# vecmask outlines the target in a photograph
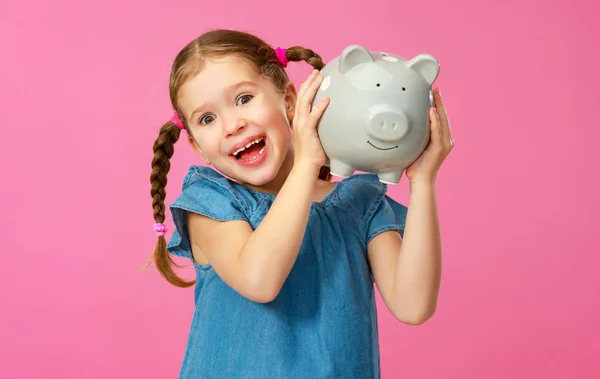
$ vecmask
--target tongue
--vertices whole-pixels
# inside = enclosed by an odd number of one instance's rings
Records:
[[[256,143],[239,153],[240,160],[249,160],[253,158],[259,154],[259,152],[263,145],[259,143]]]

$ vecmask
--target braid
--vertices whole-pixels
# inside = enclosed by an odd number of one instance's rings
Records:
[[[178,140],[181,130],[170,121],[162,127],[153,147],[154,155],[152,161],[152,169],[150,177],[152,202],[155,223],[163,223],[165,219],[165,203],[166,193],[165,188],[167,184],[167,175],[170,169],[170,159],[174,152],[174,143]],[[188,287],[194,284],[195,281],[187,282],[178,277],[173,270],[172,266],[175,265],[166,249],[166,241],[164,236],[159,236],[154,252],[153,258],[161,275],[168,281],[174,285],[180,287]]]
[[[178,140],[180,132],[177,127],[169,127],[170,122],[162,128],[158,137],[153,146],[154,155],[152,161],[152,169],[150,177],[151,187],[152,204],[154,211],[154,218],[157,223],[162,223],[165,219],[165,208],[164,201],[166,197],[166,193],[165,188],[167,184],[167,175],[170,169],[170,159],[174,152],[174,143]]]
[[[299,46],[294,46],[286,49],[286,58],[290,61],[298,62],[299,61],[304,61],[320,71],[325,65],[320,56],[312,50]]]

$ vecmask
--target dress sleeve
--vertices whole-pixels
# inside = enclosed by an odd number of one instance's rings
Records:
[[[397,230],[403,237],[407,211],[407,207],[399,203],[384,193],[380,193],[377,197],[372,206],[366,218],[367,244],[377,235],[385,231],[392,230]]]
[[[196,175],[193,181],[186,178],[183,191],[175,200],[170,207],[175,229],[166,249],[172,254],[192,259],[191,245],[189,237],[186,213],[192,212],[206,216],[219,221],[242,220],[248,221],[247,210],[242,201],[241,197],[236,195],[235,191],[226,180],[214,177]]]

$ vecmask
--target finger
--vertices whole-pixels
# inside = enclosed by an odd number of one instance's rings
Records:
[[[321,75],[317,75],[310,83],[306,88],[305,92],[300,100],[299,108],[300,106],[300,111],[306,115],[310,113],[312,106],[316,93],[322,82],[323,78]]]
[[[307,88],[313,81],[318,71],[316,69],[311,72],[307,78],[301,85],[299,90],[297,94],[295,110],[294,111],[294,120],[296,124],[298,124],[300,115],[302,99],[303,99]]]
[[[316,70],[313,70],[302,83],[299,88],[297,94],[296,98],[296,102],[294,116],[294,120],[298,120],[297,119],[299,115],[299,111],[298,113],[300,101],[305,91],[307,84],[311,82]]]
[[[306,88],[313,82],[319,71],[315,68],[308,76],[304,82],[302,84],[299,91],[298,92],[297,98],[299,99],[303,96],[306,91]]]
[[[298,93],[298,95],[300,95],[306,87],[309,82],[311,81],[315,74],[315,71],[317,70],[312,70],[303,82],[300,87]]]
[[[431,107],[430,110],[430,126],[431,142],[435,143],[436,144],[441,143],[441,137],[440,122],[436,107]]]
[[[440,114],[444,113],[445,115],[445,111],[446,111],[444,102],[441,96],[441,90],[437,87],[434,91],[434,99],[436,107],[436,108]]]
[[[435,88],[434,94],[435,106],[438,114],[440,125],[441,130],[440,131],[442,140],[446,143],[451,140],[451,134],[450,125],[445,105],[441,96],[440,88]]]
[[[315,74],[311,78],[311,79],[307,84],[304,90],[301,101],[305,101],[305,104],[311,104],[317,89],[319,88],[322,82],[323,78],[318,70],[315,70]]]
[[[329,104],[330,103],[330,99],[328,97],[324,97],[314,106],[310,115],[309,118],[311,122],[311,125],[316,126],[317,123],[322,116],[325,110]]]

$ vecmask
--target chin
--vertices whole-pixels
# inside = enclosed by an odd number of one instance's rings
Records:
[[[242,169],[228,170],[222,170],[216,169],[226,176],[238,182],[243,184],[247,184],[252,186],[259,187],[265,186],[275,179],[277,175],[277,170],[273,167],[269,169],[265,168],[261,170],[254,170],[250,171]]]
[[[276,173],[264,173],[266,174],[247,175],[243,175],[246,177],[241,181],[243,182],[256,187],[261,187],[265,186],[275,179],[276,175]]]

